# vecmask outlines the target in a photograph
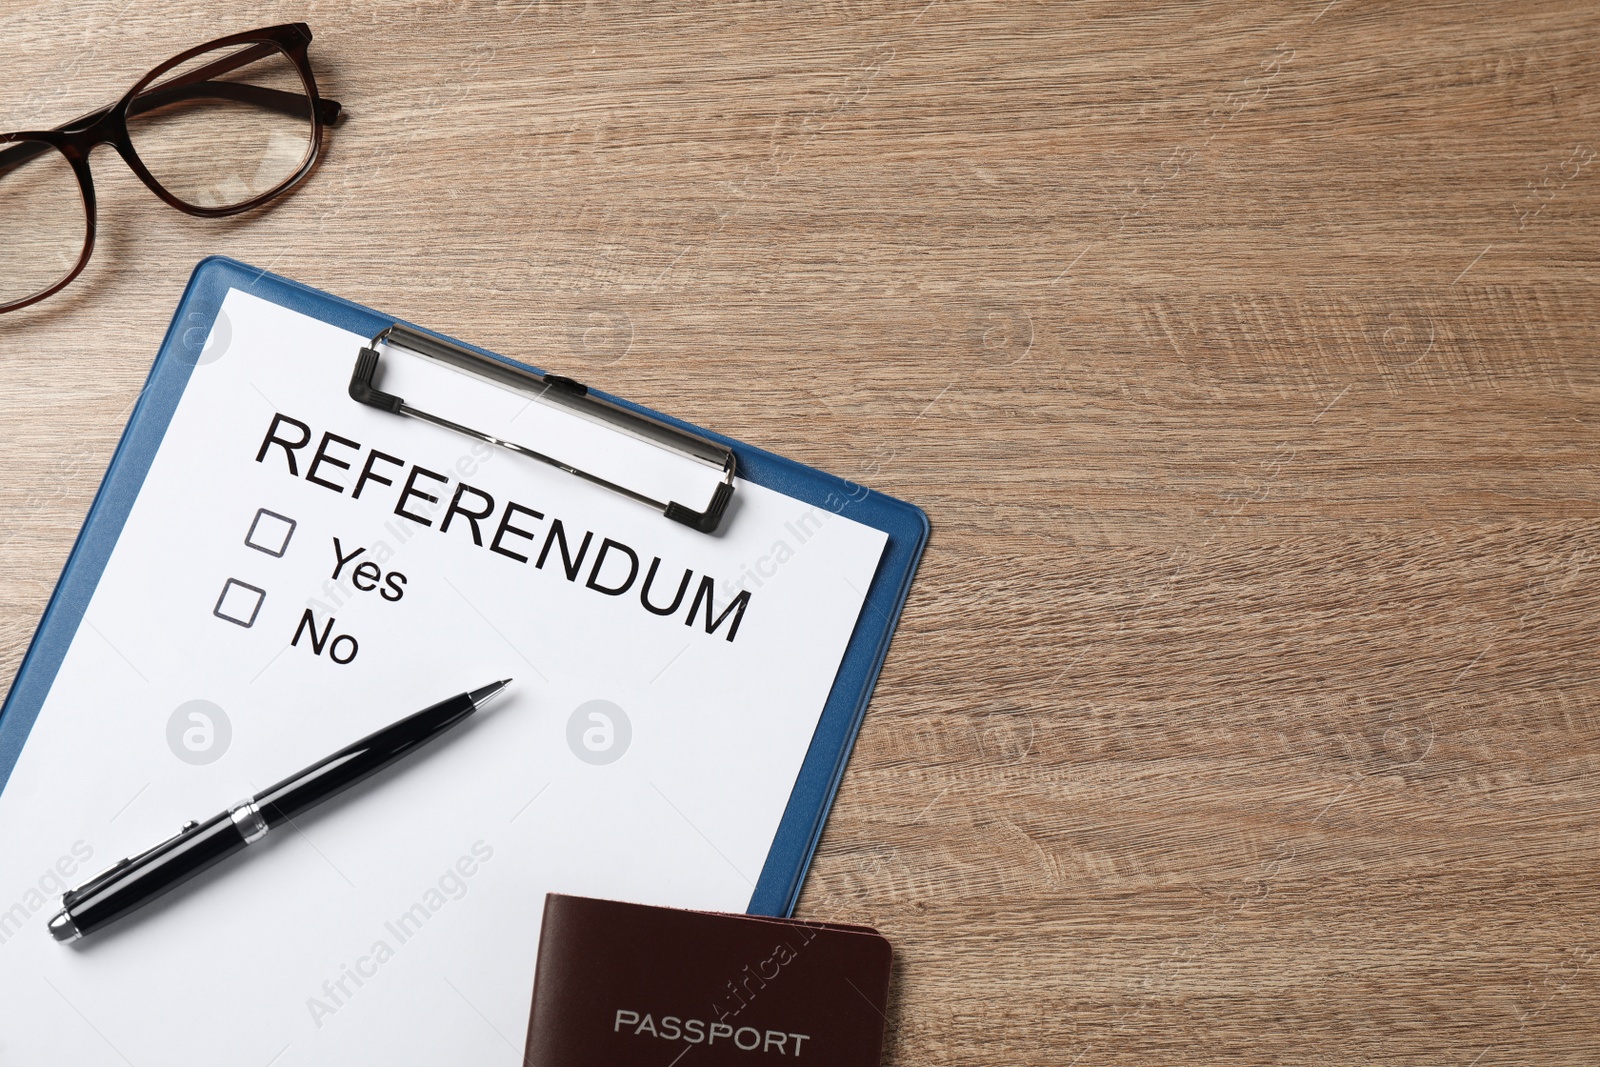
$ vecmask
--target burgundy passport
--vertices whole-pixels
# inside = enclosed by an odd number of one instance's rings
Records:
[[[775,1067],[795,1061],[835,1067],[879,1067],[885,1026],[891,959],[888,940],[866,927],[663,908],[549,893],[545,905],[526,1054],[529,1067]]]

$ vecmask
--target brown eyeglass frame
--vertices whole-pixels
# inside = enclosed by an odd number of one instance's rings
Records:
[[[148,72],[117,102],[49,130],[0,134],[0,174],[44,153],[52,146],[66,158],[77,177],[86,213],[86,238],[80,257],[70,272],[51,287],[19,300],[0,305],[0,314],[23,308],[61,291],[82,272],[92,255],[97,231],[96,200],[89,160],[93,148],[110,143],[141,182],[165,203],[192,216],[213,218],[241,214],[285,194],[310,176],[322,154],[323,130],[337,120],[342,110],[340,103],[320,98],[306,52],[313,36],[309,25],[295,22],[222,37],[180,53]],[[142,92],[164,74],[203,53],[231,46],[258,44],[260,49],[246,48],[181,76],[145,98],[136,114],[190,97],[222,96],[288,113],[299,114],[306,98],[281,90],[229,82],[207,82],[212,78],[281,50],[295,64],[307,91],[312,121],[311,149],[298,171],[269,191],[237,205],[213,209],[187,203],[164,188],[140,160],[126,127],[130,111]]]

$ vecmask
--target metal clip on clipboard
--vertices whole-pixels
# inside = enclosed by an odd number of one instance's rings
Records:
[[[527,371],[397,323],[379,332],[358,355],[348,392],[355,401],[383,410],[414,417],[555,467],[662,512],[668,518],[704,533],[715,533],[731,498],[737,461],[731,448],[591,395],[585,385],[561,376]],[[678,502],[662,501],[532,449],[418,409],[397,396],[377,390],[373,385],[380,358],[377,346],[386,343],[609,427],[634,438],[722,471],[723,477],[705,508],[699,511]]]

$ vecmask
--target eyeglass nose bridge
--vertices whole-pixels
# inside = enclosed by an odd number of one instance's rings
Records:
[[[65,135],[59,147],[77,174],[87,215],[88,243],[92,248],[96,226],[96,193],[92,171],[92,157],[96,149],[109,145],[121,159],[136,170],[130,158],[131,148],[116,117],[114,105],[81,117],[59,132]]]
[[[77,173],[88,213],[92,241],[95,217],[95,191],[92,176],[91,158],[95,150],[103,146],[111,146],[119,157],[137,174],[140,168],[114,104],[81,117],[58,131],[63,137],[58,145]]]
[[[85,158],[93,148],[106,143],[116,143],[122,127],[115,118],[116,105],[109,105],[84,116],[61,128],[59,132],[68,136],[68,146],[77,149]]]

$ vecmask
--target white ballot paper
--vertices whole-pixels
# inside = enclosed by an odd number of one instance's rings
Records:
[[[883,551],[885,533],[742,480],[720,533],[709,536],[565,473],[431,425],[354,403],[345,390],[363,338],[236,290],[230,293],[0,802],[0,1063],[33,1065],[513,1065],[521,1063],[544,895],[552,891],[737,912],[747,906]],[[45,930],[64,890],[414,710],[506,677],[509,691],[451,733],[127,918],[70,946],[55,943]],[[570,414],[402,353],[385,353],[381,387],[491,433],[602,468],[639,442],[572,427]],[[712,480],[687,471],[677,499],[701,507]]]

